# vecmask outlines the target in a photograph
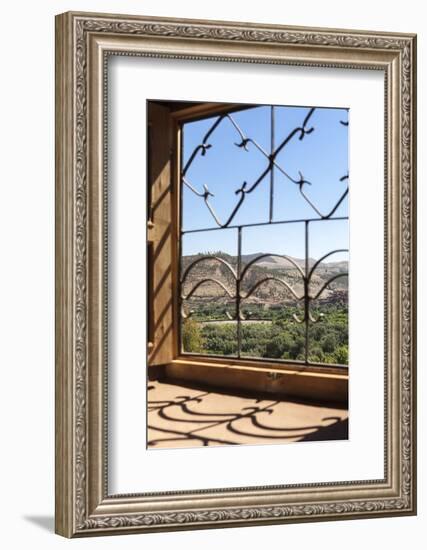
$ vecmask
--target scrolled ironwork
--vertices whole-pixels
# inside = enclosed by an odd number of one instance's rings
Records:
[[[312,300],[317,300],[327,287],[334,281],[340,278],[344,277],[348,277],[348,273],[340,273],[335,275],[329,279],[325,282],[317,293],[312,297],[309,298]]]
[[[240,294],[240,298],[244,300],[249,298],[258,288],[267,282],[273,281],[280,284],[282,286],[292,294],[296,300],[300,301],[305,296],[298,296],[294,290],[291,285],[284,280],[273,276],[269,276],[257,281],[245,295]]]
[[[204,256],[197,258],[188,265],[183,274],[181,280],[181,285],[183,285],[187,279],[188,275],[195,266],[202,262],[207,261],[215,261],[220,263],[225,266],[230,272],[234,279],[237,279],[237,275],[235,271],[231,265],[227,261],[220,257],[213,255],[204,255]]]
[[[242,272],[241,276],[242,280],[247,271],[255,264],[259,262],[259,261],[268,257],[275,257],[279,258],[284,259],[290,263],[296,268],[304,279],[304,272],[294,259],[289,256],[285,255],[277,254],[263,254],[256,257],[245,265],[245,267]]]
[[[231,114],[221,114],[214,122],[202,139],[201,143],[194,148],[182,171],[182,181],[187,188],[197,196],[202,198],[215,222],[218,226],[224,228],[230,225],[243,203],[247,195],[253,192],[271,171],[274,167],[290,181],[298,186],[302,197],[321,219],[330,218],[335,212],[348,194],[348,187],[342,194],[337,202],[327,214],[323,214],[303,190],[304,185],[313,185],[303,176],[302,171],[298,171],[298,177],[291,176],[276,160],[278,155],[291,141],[296,135],[300,141],[315,130],[314,126],[306,127],[317,108],[311,107],[301,125],[293,129],[280,144],[269,153],[254,139],[247,136]],[[248,144],[252,144],[268,161],[266,168],[260,173],[250,185],[245,181],[235,190],[235,194],[239,196],[238,200],[226,220],[222,222],[208,198],[214,196],[205,183],[202,187],[204,191],[198,191],[195,185],[188,178],[187,174],[198,154],[205,156],[208,150],[214,146],[208,141],[223,120],[229,120],[240,138],[240,143],[234,142],[235,146],[249,152]],[[340,181],[348,180],[348,175],[341,177]],[[339,121],[343,126],[348,126],[348,122]]]
[[[345,182],[346,186],[330,209],[325,212],[310,197],[305,190],[306,186],[316,185],[308,180],[300,169],[295,177],[279,163],[277,158],[290,142],[296,139],[303,141],[317,129],[312,120],[316,112],[315,106],[308,109],[300,125],[292,129],[281,142],[275,144],[275,107],[271,105],[271,137],[270,150],[266,151],[257,140],[247,134],[231,113],[223,113],[217,117],[202,138],[201,142],[191,152],[181,174],[181,183],[192,193],[203,201],[215,223],[216,227],[197,228],[193,230],[182,230],[181,234],[229,228],[237,230],[237,268],[233,267],[229,262],[216,255],[204,255],[193,260],[185,269],[180,280],[181,289],[188,283],[189,275],[196,266],[208,261],[214,261],[224,266],[235,288],[234,292],[230,291],[224,283],[215,277],[204,277],[196,282],[187,293],[181,292],[181,315],[183,319],[188,318],[193,312],[185,312],[184,303],[192,297],[201,286],[209,283],[219,286],[230,299],[235,301],[234,316],[226,308],[224,312],[226,318],[237,323],[237,356],[240,357],[242,344],[241,322],[249,319],[258,320],[248,313],[246,317],[242,311],[242,303],[250,298],[263,285],[272,283],[281,285],[297,304],[302,305],[302,314],[291,314],[294,321],[305,326],[305,363],[309,364],[309,326],[323,320],[325,315],[321,313],[315,316],[311,310],[311,303],[321,297],[334,281],[349,275],[346,271],[333,275],[318,289],[313,289],[313,277],[317,269],[326,259],[335,254],[349,252],[346,248],[336,249],[328,252],[318,259],[310,267],[309,254],[309,237],[310,225],[316,222],[339,220],[348,220],[348,216],[335,216],[336,212],[348,195],[349,191],[349,173],[343,175],[338,182]],[[205,183],[200,186],[193,183],[189,175],[189,171],[196,159],[207,156],[214,146],[211,140],[219,126],[225,121],[229,122],[236,133],[237,138],[232,144],[246,155],[254,149],[266,159],[266,167],[249,182],[245,180],[234,190],[237,200],[226,218],[222,220],[215,211],[211,199],[215,196]],[[268,253],[260,255],[243,264],[242,259],[242,232],[246,227],[263,226],[303,222],[305,229],[305,263],[304,268],[289,255]],[[278,220],[274,219],[274,192],[275,188],[274,169],[283,175],[287,181],[298,186],[299,195],[317,216],[294,220],[290,219]],[[268,222],[231,225],[246,199],[270,175],[270,210]],[[242,285],[246,282],[249,271],[266,257],[280,258],[289,263],[289,268],[294,269],[300,279],[303,291],[299,292],[285,279],[274,276],[266,276],[256,282],[242,292]],[[347,128],[350,122],[339,119],[338,124]]]
[[[220,281],[216,279],[212,278],[204,278],[196,283],[192,288],[186,295],[184,294],[180,295],[182,300],[187,300],[192,297],[197,290],[198,288],[207,283],[212,283],[218,286],[231,298],[235,298],[236,296],[232,294],[224,284]]]

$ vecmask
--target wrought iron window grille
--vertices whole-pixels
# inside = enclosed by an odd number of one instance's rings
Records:
[[[214,121],[199,143],[193,150],[181,171],[181,187],[185,187],[202,200],[216,225],[212,227],[197,228],[180,231],[180,251],[182,251],[182,237],[188,234],[227,229],[235,229],[237,233],[237,264],[236,268],[218,255],[205,255],[198,257],[183,269],[181,269],[179,299],[180,324],[192,315],[192,311],[185,312],[185,303],[192,298],[200,287],[208,283],[218,286],[230,299],[235,301],[235,312],[233,316],[226,310],[227,318],[237,322],[237,352],[233,357],[242,358],[242,323],[247,319],[242,311],[242,305],[263,285],[273,281],[284,288],[302,307],[302,315],[292,314],[294,321],[305,326],[304,347],[304,365],[313,364],[309,359],[310,340],[309,333],[310,326],[322,320],[323,313],[313,316],[311,309],[312,302],[318,299],[331,284],[339,278],[348,277],[348,272],[341,272],[332,276],[318,289],[312,292],[311,285],[313,276],[320,265],[328,258],[335,254],[348,252],[348,248],[340,248],[329,251],[311,265],[309,254],[310,228],[314,222],[348,220],[348,216],[333,216],[349,193],[349,173],[344,174],[339,180],[345,187],[330,210],[324,213],[305,192],[305,187],[314,185],[304,177],[302,171],[298,171],[297,177],[290,174],[279,163],[277,159],[279,153],[293,140],[303,141],[317,129],[310,122],[317,108],[309,107],[306,115],[299,126],[293,128],[282,141],[276,144],[276,106],[270,106],[271,137],[270,142],[270,150],[266,151],[256,140],[248,136],[236,121],[231,112],[220,114]],[[212,193],[206,184],[198,185],[189,180],[188,172],[197,158],[205,157],[214,146],[210,141],[218,127],[225,120],[229,120],[236,133],[235,146],[249,154],[251,146],[261,153],[267,161],[265,169],[249,183],[245,181],[235,190],[236,202],[226,220],[221,220],[211,202]],[[305,240],[304,249],[304,269],[292,257],[282,254],[262,254],[242,266],[242,233],[245,228],[298,223],[303,223]],[[300,196],[310,207],[313,212],[313,217],[296,219],[274,219],[275,186],[274,168],[293,184],[297,186]],[[299,293],[284,279],[274,276],[268,276],[259,280],[246,292],[241,288],[251,267],[268,257],[275,257],[283,259],[295,269],[302,281],[303,292]],[[269,177],[269,213],[267,221],[242,224],[232,223],[247,198],[265,180]],[[206,261],[217,262],[224,266],[233,281],[233,292],[221,281],[212,277],[206,277],[199,280],[187,292],[183,292],[189,275],[196,266]],[[349,121],[340,120],[339,124],[348,128]],[[301,361],[287,359],[286,362],[301,363]],[[180,262],[182,268],[182,253],[180,253]],[[258,320],[252,316],[250,320]]]

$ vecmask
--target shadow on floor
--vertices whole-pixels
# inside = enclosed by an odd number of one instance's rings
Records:
[[[338,421],[331,425],[324,427],[319,427],[316,431],[309,434],[303,437],[300,441],[321,441],[344,440],[348,440],[348,417],[347,419]]]
[[[148,447],[183,447],[277,443],[287,443],[295,441],[319,441],[348,439],[348,412],[346,407],[334,404],[321,404],[296,400],[270,394],[231,392],[201,385],[187,384],[183,385],[172,381],[150,381],[148,388],[147,406],[148,410]]]

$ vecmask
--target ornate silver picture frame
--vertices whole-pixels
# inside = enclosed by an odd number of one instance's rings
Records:
[[[68,537],[270,524],[279,523],[409,515],[416,514],[416,257],[416,125],[416,36],[410,34],[260,25],[244,23],[188,20],[69,12],[56,17],[56,511],[56,533]],[[384,194],[385,364],[377,366],[384,369],[384,476],[378,479],[336,481],[188,490],[121,494],[111,494],[108,487],[108,393],[107,282],[107,215],[108,59],[114,56],[195,60],[208,64],[217,61],[249,64],[255,70],[258,65],[328,68],[381,71],[384,75]],[[141,235],[141,246],[145,246],[146,235]]]

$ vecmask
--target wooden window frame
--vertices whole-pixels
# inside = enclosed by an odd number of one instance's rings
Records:
[[[147,134],[147,194],[148,198],[147,219],[147,272],[148,288],[147,336],[148,348],[147,353],[148,379],[163,377],[223,387],[233,390],[253,390],[327,402],[348,403],[348,366],[309,365],[264,359],[213,357],[201,354],[186,354],[181,351],[179,301],[180,217],[181,186],[180,181],[180,154],[183,123],[242,108],[238,104],[222,103],[192,103],[151,100],[147,102],[147,117],[149,130]]]

